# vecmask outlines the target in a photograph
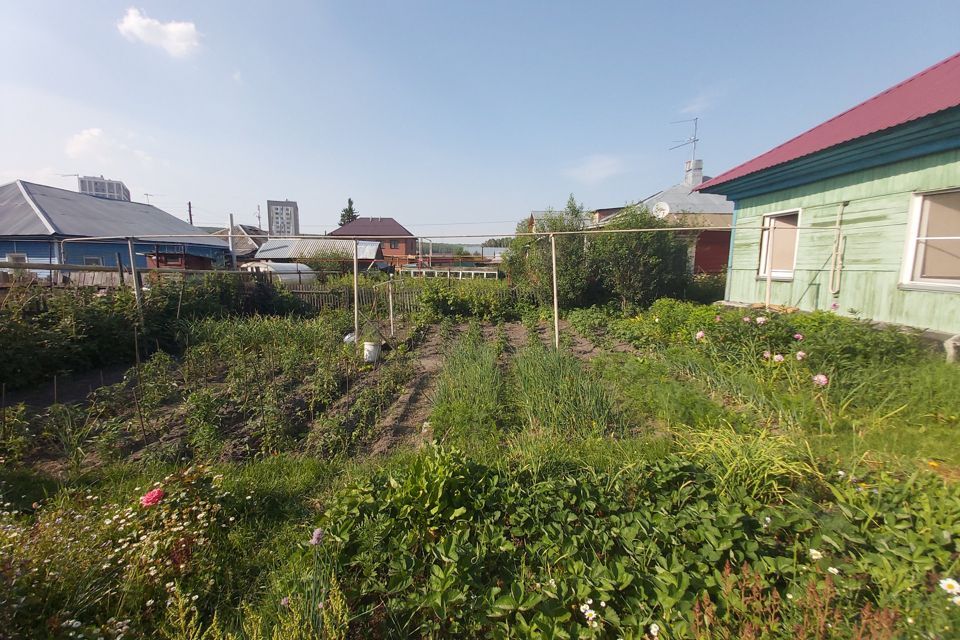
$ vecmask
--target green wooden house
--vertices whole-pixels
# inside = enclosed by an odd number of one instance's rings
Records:
[[[760,303],[826,310],[951,334],[960,334],[960,57],[959,53],[748,162],[701,184],[700,191],[722,194],[735,202],[726,298],[730,303]]]

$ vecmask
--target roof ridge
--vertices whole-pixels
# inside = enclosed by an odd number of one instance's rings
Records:
[[[32,193],[30,193],[24,185],[25,181],[17,179],[16,183],[25,200],[30,206],[43,224],[51,234],[56,234],[60,232],[52,222],[49,217],[42,209],[34,199]],[[26,182],[26,184],[36,184],[34,183]]]
[[[705,180],[693,190],[700,191],[704,185],[714,186],[712,183],[720,184],[783,164],[820,152],[869,134],[867,134],[835,142],[819,149],[748,172],[736,178],[724,179],[727,174],[733,173],[743,167],[783,148],[814,131],[830,124],[852,112],[878,100],[887,95],[909,84],[917,81],[930,73],[960,57],[960,51],[883,90],[831,117],[807,129],[785,141],[750,159],[737,165],[715,177]],[[911,120],[908,120],[876,130],[872,133],[903,124]],[[919,117],[926,117],[939,111],[931,112]]]
[[[918,79],[955,58],[960,57],[960,51],[913,75],[890,87],[862,101],[834,116],[818,124],[813,126],[781,144],[774,147],[761,155],[766,155],[771,152],[790,143],[799,138],[816,129],[824,126],[867,104],[872,102],[893,91]]]

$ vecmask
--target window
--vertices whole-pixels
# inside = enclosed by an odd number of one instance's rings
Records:
[[[399,249],[399,240],[391,240],[390,243],[390,248],[393,249]]]
[[[98,256],[84,256],[83,261],[84,266],[103,266],[103,262],[102,257]]]
[[[903,280],[905,284],[917,284],[937,288],[960,289],[960,190],[923,194],[915,197],[912,207],[911,225],[905,254]]]
[[[764,216],[761,237],[760,259],[758,272],[761,277],[766,277],[769,267],[772,279],[787,280],[793,279],[798,241],[799,211],[792,211]]]
[[[25,253],[6,253],[6,262],[12,263],[27,264],[27,257]]]

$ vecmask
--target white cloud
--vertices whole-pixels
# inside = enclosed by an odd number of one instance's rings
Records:
[[[79,158],[88,154],[99,145],[103,137],[103,131],[99,128],[89,128],[83,130],[78,133],[71,136],[67,141],[65,148],[65,153],[72,158]]]
[[[626,172],[625,164],[621,158],[607,154],[593,154],[582,159],[577,165],[566,170],[566,175],[582,183],[589,185],[594,185]]]
[[[160,47],[173,57],[185,57],[200,47],[200,34],[193,22],[184,22],[172,21],[164,23],[149,17],[139,9],[131,7],[117,25],[119,32],[130,41],[139,41],[149,45]]]
[[[100,165],[112,165],[120,163],[127,163],[134,159],[144,166],[151,166],[154,162],[154,158],[149,154],[141,149],[133,148],[105,133],[102,129],[94,127],[85,129],[69,137],[66,142],[64,150],[67,156],[72,159],[98,163]]]
[[[686,102],[680,110],[680,113],[687,115],[697,115],[711,108],[719,98],[723,96],[723,91],[715,89],[702,90],[693,98]]]

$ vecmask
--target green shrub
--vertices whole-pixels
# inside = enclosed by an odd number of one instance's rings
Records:
[[[845,638],[883,618],[900,631],[937,634],[960,622],[960,611],[935,582],[955,569],[960,493],[926,475],[904,478],[855,479],[835,490],[837,505],[824,507],[802,500],[771,508],[754,499],[752,490],[728,491],[733,482],[724,464],[709,471],[676,456],[606,472],[563,464],[540,468],[488,466],[473,462],[458,450],[430,449],[394,473],[376,473],[338,491],[321,521],[323,566],[337,576],[352,613],[350,634],[373,636],[641,637],[656,623],[666,637],[720,637],[768,619],[767,638],[792,638],[806,623],[830,624],[837,629],[824,637]],[[310,574],[310,559],[297,554],[280,575],[301,575],[299,583],[284,579],[263,605],[262,616],[279,609],[281,597],[304,598],[303,589],[329,578]],[[704,602],[713,606],[711,634],[704,635]],[[788,465],[773,473],[794,482],[798,470]]]
[[[429,322],[435,322],[444,317],[463,318],[476,318],[489,321],[497,322],[515,319],[517,315],[515,296],[506,284],[500,281],[482,280],[473,280],[450,282],[440,279],[430,279],[419,282],[421,312]]]
[[[11,289],[0,309],[0,353],[4,354],[5,366],[0,373],[0,383],[11,389],[27,387],[50,379],[53,375],[87,370],[112,364],[133,361],[135,349],[134,328],[138,326],[139,316],[132,291],[124,288],[101,296],[92,289],[56,291],[33,285]],[[143,300],[143,322],[138,341],[142,356],[159,348],[173,352],[180,348],[181,320],[202,317],[223,317],[256,313],[280,314],[303,313],[303,307],[289,292],[266,283],[244,284],[234,276],[213,274],[184,284],[168,281],[152,283]]]

